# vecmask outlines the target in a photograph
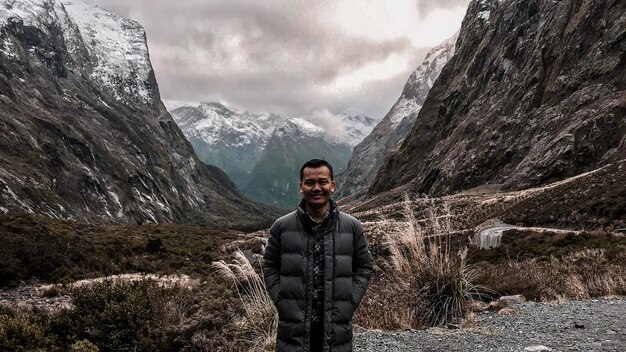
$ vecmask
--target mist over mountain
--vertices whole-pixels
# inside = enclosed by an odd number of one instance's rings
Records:
[[[0,139],[0,209],[4,212],[21,211],[68,219],[127,223],[160,222],[193,222],[227,226],[242,221],[246,223],[259,222],[273,211],[247,200],[220,169],[201,163],[162,103],[149,57],[144,30],[138,23],[79,1],[23,0],[1,0],[0,15],[0,123],[3,133]]]

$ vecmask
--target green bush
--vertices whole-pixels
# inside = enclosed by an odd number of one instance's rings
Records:
[[[75,343],[70,346],[70,352],[99,352],[99,351],[98,347],[89,341],[87,340],[82,340]]]
[[[2,314],[0,317],[0,351],[46,351],[51,349],[54,345],[55,341],[53,337],[48,334],[45,327],[46,323],[41,321],[30,319],[22,315],[12,315]]]
[[[106,280],[101,282],[71,290],[74,307],[65,318],[73,322],[76,327],[75,335],[80,339],[86,339],[94,343],[102,351],[152,351],[167,350],[171,342],[167,337],[168,329],[172,329],[181,320],[185,303],[189,298],[185,289],[176,287],[166,288],[156,281],[148,280],[129,282],[115,282]]]

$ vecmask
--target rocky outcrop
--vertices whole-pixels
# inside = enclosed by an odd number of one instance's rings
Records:
[[[355,193],[360,190],[369,186],[387,155],[398,147],[399,143],[409,134],[421,107],[429,91],[445,64],[454,54],[455,35],[430,51],[422,63],[411,75],[406,84],[400,97],[383,119],[363,141],[356,146],[354,150],[346,171],[337,176],[338,189],[337,198],[346,197]]]
[[[216,168],[202,164],[161,102],[157,83],[149,59],[144,31],[139,24],[82,2],[41,0],[0,0],[0,124],[3,132],[0,138],[0,212],[22,211],[78,220],[128,223],[157,222],[195,222],[223,226],[261,221],[270,210],[245,199],[223,172]]]
[[[369,190],[370,196],[409,183],[414,192],[435,195],[446,194],[486,184],[501,184],[506,189],[520,189],[543,184],[578,174],[626,157],[626,5],[623,1],[473,0],[469,6],[456,46],[456,54],[443,69],[439,78],[430,91],[410,134],[395,153],[385,161]]]

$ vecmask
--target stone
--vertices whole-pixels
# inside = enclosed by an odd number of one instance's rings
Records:
[[[546,346],[542,345],[532,345],[534,346],[529,346],[524,348],[524,351],[534,352],[537,351],[552,351],[552,349]]]
[[[510,307],[506,307],[501,309],[495,313],[496,316],[500,316],[511,315],[517,313],[517,310]]]
[[[517,304],[526,302],[526,298],[523,295],[519,294],[518,295],[502,296],[498,299],[503,302],[504,302],[508,305]]]

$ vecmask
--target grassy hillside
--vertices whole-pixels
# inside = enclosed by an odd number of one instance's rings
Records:
[[[526,225],[563,226],[591,229],[606,227],[611,228],[626,228],[626,162],[622,161],[608,166],[590,174],[548,189],[524,200],[503,211],[499,216],[503,221],[511,223],[522,223]]]
[[[208,351],[237,350],[233,318],[242,314],[236,293],[230,281],[217,274],[211,262],[226,258],[235,244],[245,249],[255,245],[255,251],[260,251],[260,243],[256,241],[246,242],[235,231],[203,228],[183,225],[95,225],[55,220],[44,217],[24,215],[0,215],[0,290],[9,293],[15,285],[27,283],[70,283],[76,280],[126,273],[187,274],[199,284],[190,288],[181,286],[166,287],[157,281],[148,280],[139,282],[117,283],[107,281],[82,288],[60,285],[44,293],[45,297],[69,296],[75,308],[69,310],[47,311],[21,306],[0,304],[0,351],[95,351],[95,346],[101,351],[167,351],[171,350]]]
[[[1,215],[0,220],[0,269],[0,287],[11,286],[28,279],[38,279],[55,283],[62,283],[87,278],[131,272],[170,274],[176,273],[201,276],[210,274],[212,261],[218,260],[222,254],[220,247],[237,238],[236,231],[203,228],[183,225],[96,225],[54,220],[45,217],[21,215]]]

